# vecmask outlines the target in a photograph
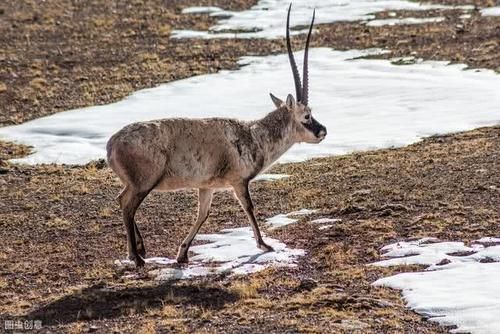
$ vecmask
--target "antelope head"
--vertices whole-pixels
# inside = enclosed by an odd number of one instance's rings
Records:
[[[284,108],[293,115],[293,126],[295,130],[296,138],[296,142],[319,143],[324,139],[327,133],[326,127],[317,121],[312,115],[311,109],[308,105],[308,93],[309,89],[308,84],[308,55],[310,39],[315,16],[315,11],[313,11],[313,17],[308,32],[304,54],[303,67],[303,86],[301,80],[294,57],[291,46],[289,28],[291,5],[288,10],[286,29],[286,40],[288,55],[294,79],[296,94],[296,100],[290,93],[284,102],[271,93],[271,99],[277,108]]]

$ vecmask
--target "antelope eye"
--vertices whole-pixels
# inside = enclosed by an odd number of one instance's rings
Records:
[[[310,119],[310,114],[306,114],[308,115],[305,115],[305,119],[308,120]]]

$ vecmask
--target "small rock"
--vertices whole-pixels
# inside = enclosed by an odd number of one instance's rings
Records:
[[[448,259],[444,259],[442,260],[435,265],[439,266],[446,265],[452,262]]]
[[[299,285],[296,289],[298,291],[310,291],[316,287],[318,282],[313,279],[307,278],[302,280],[301,281]]]
[[[355,213],[359,212],[366,211],[366,208],[362,206],[350,205],[348,205],[340,210],[340,213],[343,214],[348,214]]]
[[[380,213],[379,214],[378,216],[381,217],[385,217],[392,216],[394,213],[394,211],[390,209],[386,209],[384,210]]]
[[[494,259],[490,257],[486,257],[484,258],[479,260],[480,263],[490,263],[499,262]]]
[[[410,208],[402,204],[394,203],[389,203],[384,205],[379,209],[382,211],[389,209],[395,211],[403,211],[407,212],[410,211]]]

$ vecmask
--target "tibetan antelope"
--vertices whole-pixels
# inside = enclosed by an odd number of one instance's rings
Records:
[[[325,127],[313,118],[308,103],[308,52],[311,33],[314,22],[314,12],[309,29],[304,53],[303,74],[303,87],[292,50],[289,33],[291,4],[287,14],[286,33],[286,45],[294,80],[297,101],[290,93],[284,102],[272,94],[270,95],[276,109],[261,119],[249,122],[220,118],[194,119],[176,118],[134,123],[126,126],[111,137],[107,145],[107,156],[108,164],[124,184],[124,188],[117,198],[123,213],[123,218],[127,234],[128,255],[137,267],[143,266],[146,253],[143,240],[134,219],[136,211],[141,203],[152,190],[163,191],[191,188],[198,188],[198,215],[197,220],[180,246],[177,255],[177,262],[185,264],[188,260],[188,250],[195,236],[208,216],[214,190],[222,188],[232,188],[247,216],[252,227],[257,246],[264,251],[274,251],[263,240],[254,213],[254,208],[249,191],[249,183],[254,177],[267,168],[288,150],[293,144],[301,142],[312,143],[320,143],[325,137],[327,132]]]

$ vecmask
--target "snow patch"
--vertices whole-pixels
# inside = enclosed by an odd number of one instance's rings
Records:
[[[405,18],[382,19],[371,20],[366,23],[367,26],[383,26],[387,25],[391,26],[398,25],[405,25],[416,24],[443,22],[446,19],[443,17],[416,18],[411,17]]]
[[[349,51],[336,51],[326,48],[315,48],[310,51],[310,102],[315,118],[328,128],[327,138],[320,145],[298,144],[291,148],[278,162],[299,161],[315,157],[344,154],[355,151],[407,145],[415,142],[425,136],[467,130],[478,127],[497,124],[500,120],[500,77],[492,71],[482,70],[463,71],[466,65],[449,65],[445,62],[424,62],[395,67],[389,60],[369,59],[351,59],[377,53],[381,50]],[[13,161],[27,164],[50,163],[83,164],[106,156],[105,146],[109,137],[125,125],[133,122],[172,117],[199,118],[217,116],[248,120],[260,118],[273,109],[268,92],[283,98],[294,89],[286,54],[261,57],[244,57],[240,62],[242,69],[193,77],[138,91],[121,101],[112,104],[72,110],[37,119],[20,125],[0,128],[0,138],[34,146],[34,154]],[[303,59],[300,51],[296,59]]]
[[[161,268],[150,271],[149,275],[158,280],[184,279],[221,273],[234,274],[247,274],[255,272],[271,267],[294,267],[298,258],[306,253],[301,249],[290,249],[283,243],[273,238],[263,237],[266,243],[274,248],[274,252],[264,252],[257,248],[251,227],[237,228],[225,229],[215,234],[200,234],[196,236],[196,240],[209,242],[201,245],[190,246],[190,251],[196,254],[190,257],[189,265],[183,268]],[[159,265],[173,265],[177,261],[167,258],[155,257],[146,259],[146,263],[151,263]],[[132,263],[127,260],[117,261],[116,265],[127,265]]]
[[[311,214],[317,211],[318,210],[304,209],[299,209],[301,210],[291,212],[286,215],[291,216],[303,216]]]
[[[296,222],[300,219],[293,218],[289,218],[291,217],[298,216],[303,216],[311,214],[317,211],[315,210],[306,209],[302,209],[298,211],[294,211],[286,214],[279,214],[273,217],[266,219],[266,223],[270,226],[270,230],[276,229]]]
[[[500,238],[490,237],[483,237],[483,238],[476,240],[476,242],[481,243],[499,243],[500,245]]]
[[[177,30],[172,31],[172,38],[270,38],[282,38],[286,21],[286,12],[290,2],[286,0],[261,0],[254,6],[247,10],[239,12],[235,11],[224,11],[226,15],[207,31]],[[358,0],[354,1],[336,0],[312,0],[293,3],[292,10],[291,27],[300,27],[301,29],[292,29],[292,34],[299,34],[307,31],[306,27],[310,24],[311,17],[313,9],[316,8],[316,17],[315,24],[320,24],[344,21],[370,20],[375,18],[375,13],[390,10],[424,10],[446,8],[474,9],[474,6],[450,6],[426,4],[421,4],[413,1],[397,0]],[[183,11],[200,11],[195,9],[188,8]],[[211,16],[217,13],[211,12]]]
[[[193,6],[195,7],[191,7],[183,9],[182,12],[184,14],[207,14],[218,13],[224,11],[221,8],[213,6]]]
[[[500,16],[500,6],[498,6],[494,7],[482,8],[480,11],[483,16]]]
[[[377,262],[372,265],[385,266],[416,264],[429,265],[424,272],[404,273],[380,279],[373,283],[376,286],[384,286],[402,290],[402,295],[407,302],[407,306],[418,312],[443,325],[458,326],[450,332],[467,332],[485,334],[500,333],[500,286],[497,281],[500,274],[500,263],[491,261],[500,261],[500,246],[492,246],[488,247],[477,243],[497,242],[500,238],[483,238],[478,240],[469,247],[462,242],[439,242],[435,239],[426,238],[418,240],[395,243],[382,248],[383,256],[390,259]]]
[[[284,174],[259,174],[252,180],[255,181],[273,181],[288,178],[290,177],[290,175]]]
[[[321,218],[313,220],[312,219],[311,223],[322,224],[331,223],[340,222],[343,220],[336,218]]]
[[[328,229],[334,226],[335,225],[325,225],[321,226],[317,229],[322,230]]]

